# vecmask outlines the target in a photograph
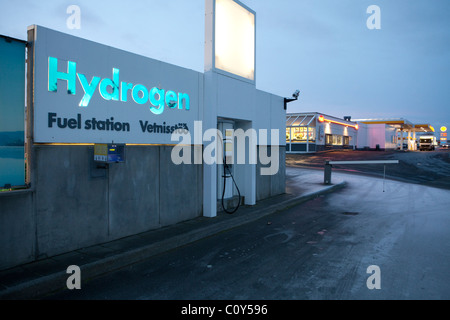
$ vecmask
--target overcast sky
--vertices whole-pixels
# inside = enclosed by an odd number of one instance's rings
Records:
[[[438,130],[443,125],[450,126],[450,0],[241,0],[257,13],[257,88],[277,95],[289,97],[297,89],[301,90],[300,101],[289,104],[288,112],[316,111],[339,117],[350,115],[353,119],[368,118],[404,118],[414,123],[429,123]],[[204,68],[204,0],[135,0],[131,1],[103,0],[44,0],[18,0],[12,1],[0,0],[0,34],[25,40],[27,26],[36,24],[187,68],[202,72]],[[69,30],[65,22],[69,16],[66,12],[68,6],[74,4],[81,8],[81,30]],[[377,5],[381,10],[381,30],[369,30],[366,23],[371,14],[366,13],[369,5]]]

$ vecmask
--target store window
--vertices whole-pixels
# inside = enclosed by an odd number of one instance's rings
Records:
[[[344,146],[349,146],[351,141],[351,137],[347,136],[344,136]]]
[[[309,136],[309,142],[315,142],[316,138],[315,128],[309,128],[309,130],[308,131],[308,127],[294,127],[292,128],[291,129],[292,135],[291,137],[293,142],[302,142],[306,143]]]
[[[342,146],[344,143],[344,136],[340,135],[336,135],[326,134],[325,137],[325,141],[326,145]],[[347,138],[349,138],[348,136]]]
[[[344,145],[343,144],[343,136],[339,135],[333,135],[333,145],[340,146]]]
[[[286,128],[286,142],[288,143],[292,142],[290,141],[291,135],[291,128]]]

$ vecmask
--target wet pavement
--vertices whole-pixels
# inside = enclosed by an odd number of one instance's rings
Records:
[[[287,193],[261,202],[255,207],[244,207],[235,216],[221,215],[215,219],[199,219],[168,228],[81,250],[50,259],[0,272],[0,299],[92,300],[375,300],[409,300],[450,299],[450,216],[449,207],[450,191],[448,187],[449,153],[440,151],[426,153],[406,152],[353,152],[339,151],[312,155],[287,155]],[[400,165],[387,166],[387,178],[383,180],[381,165],[333,167],[332,186],[323,186],[323,165],[325,160],[384,160],[400,160]],[[71,291],[65,287],[67,276],[65,267],[79,263],[82,273],[82,289]],[[379,268],[379,289],[368,288],[369,270],[374,266]],[[429,187],[434,184],[441,188]]]
[[[46,299],[62,299],[111,300],[120,299],[143,300],[372,300],[450,300],[450,213],[448,209],[450,191],[421,185],[339,172],[332,172],[335,182],[346,181],[346,187],[330,194],[318,196],[304,203],[266,216],[236,228],[156,256],[139,263],[83,284],[83,289],[75,292],[65,291]],[[301,188],[305,179],[320,180],[323,174],[319,170],[288,168],[287,173],[291,188]],[[378,289],[369,289],[368,282],[372,265],[379,268]]]
[[[215,218],[209,218],[201,217],[168,227],[150,231],[140,234],[78,250],[57,256],[19,266],[6,270],[0,271],[0,299],[37,299],[55,291],[66,289],[66,281],[68,277],[66,270],[71,265],[79,266],[83,275],[83,279],[93,279],[106,273],[115,271],[162,253],[229,230],[259,219],[271,214],[344,187],[345,183],[335,183],[329,187],[322,184],[320,175],[316,171],[317,176],[303,182],[301,188],[290,189],[287,193],[260,201],[254,206],[242,206],[234,215],[229,215],[222,212]]]

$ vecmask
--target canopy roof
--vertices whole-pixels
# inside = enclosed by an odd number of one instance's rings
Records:
[[[286,120],[286,125],[287,127],[292,126],[296,127],[299,126],[310,126],[317,116],[317,114],[288,114]]]
[[[407,120],[403,118],[391,118],[387,119],[365,119],[353,120],[359,123],[370,124],[385,124],[396,127],[400,129],[404,129],[413,132],[435,132],[435,130],[431,125],[427,124],[414,124]]]

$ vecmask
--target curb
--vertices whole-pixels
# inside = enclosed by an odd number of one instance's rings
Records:
[[[88,281],[107,273],[112,272],[144,260],[151,257],[203,239],[257,220],[280,211],[285,210],[315,198],[335,191],[343,188],[347,185],[345,181],[338,184],[326,187],[321,190],[292,198],[269,206],[261,210],[259,209],[241,216],[232,219],[220,221],[216,223],[162,240],[142,247],[127,251],[89,263],[80,266],[83,279]],[[60,272],[41,277],[9,288],[0,292],[0,300],[25,300],[38,299],[44,296],[60,290],[64,290],[68,274],[64,272]]]

